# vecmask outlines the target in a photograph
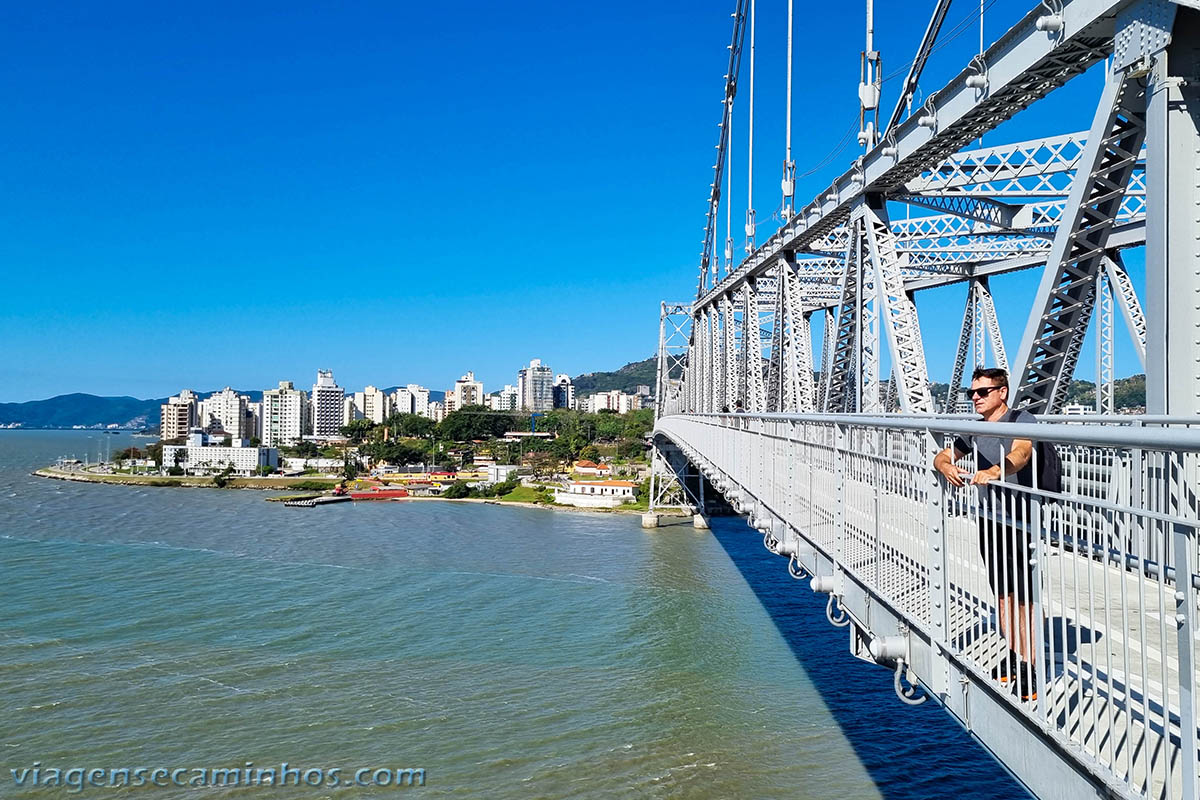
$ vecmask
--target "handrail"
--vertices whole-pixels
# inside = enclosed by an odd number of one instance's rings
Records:
[[[963,419],[958,415],[927,415],[915,414],[893,415],[834,414],[746,413],[694,413],[678,415],[687,418],[731,420],[752,419],[864,426],[888,430],[924,431],[982,436],[995,436],[1000,424],[1008,437],[1071,444],[1083,444],[1108,447],[1144,447],[1175,452],[1200,452],[1200,429],[1080,424],[1050,422],[1028,423],[986,422]],[[1194,422],[1200,425],[1200,417]]]

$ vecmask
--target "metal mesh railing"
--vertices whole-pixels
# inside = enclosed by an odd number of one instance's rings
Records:
[[[1197,759],[1196,664],[1200,468],[1200,431],[1174,423],[1116,426],[1093,422],[1040,424],[985,423],[946,418],[736,414],[665,417],[657,427],[720,475],[727,495],[774,517],[882,599],[965,668],[974,680],[991,685],[1021,713],[1107,782],[1134,796],[1174,799],[1195,797]],[[934,455],[957,438],[988,435],[1031,439],[1057,448],[1063,463],[1063,492],[1054,494],[1004,480],[986,487],[949,485],[932,467]],[[973,451],[960,464],[972,472]]]

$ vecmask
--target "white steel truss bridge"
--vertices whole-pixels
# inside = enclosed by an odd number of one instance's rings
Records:
[[[1038,797],[1200,798],[1197,642],[1200,637],[1200,0],[1044,0],[977,55],[945,85],[917,92],[922,70],[935,46],[950,0],[938,0],[890,120],[879,123],[879,54],[872,49],[870,1],[860,97],[860,157],[805,206],[792,202],[796,173],[790,150],[790,74],[780,226],[763,240],[747,207],[745,256],[734,260],[729,208],[731,131],[747,31],[750,37],[750,147],[753,141],[755,0],[736,0],[720,137],[694,301],[661,304],[652,510],[675,505],[703,515],[717,494],[764,536],[764,545],[813,591],[827,593],[829,622],[848,627],[854,654],[894,670],[897,695],[908,704],[932,699],[946,709]],[[1061,493],[1003,482],[991,488],[951,486],[933,467],[934,455],[952,443],[996,432],[1056,449],[1064,467]],[[1000,144],[1005,122],[1030,106],[1055,102],[1051,91],[1085,73],[1104,75],[1092,106],[1063,113],[1081,128]],[[973,366],[999,366],[1010,372],[1012,404],[1038,414],[1038,424],[985,423],[959,411],[958,393]],[[1145,380],[1146,406],[1140,414],[1115,414],[1116,329],[1123,328]],[[1031,269],[1042,278],[1017,309],[1026,320],[1016,351],[1006,348],[996,307],[1000,283]],[[932,390],[925,338],[957,341],[948,389]],[[1095,344],[1095,388],[1087,409],[1065,408],[1089,337]],[[1002,525],[1016,544],[1000,562],[983,557],[985,538]],[[1028,616],[996,598],[999,580],[1016,581]],[[925,305],[926,291],[958,284],[964,304],[947,311],[944,290]],[[1009,664],[1016,637],[1030,641],[1027,662]],[[721,213],[727,221],[724,260],[715,252]],[[975,451],[959,463],[971,471]]]

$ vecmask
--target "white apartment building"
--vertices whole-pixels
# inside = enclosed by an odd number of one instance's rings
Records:
[[[229,387],[224,389],[199,402],[197,426],[211,432],[220,431],[235,439],[250,438],[253,434],[246,431],[251,426],[246,422],[248,397],[239,394]]]
[[[246,420],[247,418],[247,429],[245,435],[248,438],[257,438],[261,439],[262,433],[262,403],[250,401],[247,405]]]
[[[444,404],[436,401],[429,401],[426,416],[438,423],[442,421],[448,413]]]
[[[160,405],[160,435],[162,440],[170,440],[185,436],[196,425],[198,417],[198,405],[195,393],[186,389],[181,391],[179,395],[170,397],[167,403]]]
[[[519,390],[515,387],[510,385],[506,385],[503,389],[495,395],[489,395],[487,398],[489,408],[499,411],[514,411],[519,409]]]
[[[602,410],[609,409],[621,414],[640,409],[644,407],[644,395],[625,394],[617,390],[607,392],[597,393],[586,398],[583,402],[584,410],[591,413],[597,413]]]
[[[345,396],[343,403],[342,425],[346,425],[355,420],[364,418],[363,411],[361,405],[362,400],[361,393],[357,393]]]
[[[391,399],[380,389],[368,384],[361,393],[355,393],[355,400],[360,406],[364,418],[369,419],[377,424],[382,424],[391,413]]]
[[[199,428],[187,435],[186,445],[168,445],[163,448],[163,467],[177,466],[191,473],[217,473],[231,466],[234,474],[248,476],[255,474],[261,466],[276,468],[279,462],[278,451],[274,448],[241,446],[243,441],[235,438],[232,446],[214,446],[208,444],[208,437]]]
[[[311,427],[313,435],[317,437],[336,437],[343,422],[343,410],[344,390],[334,382],[332,370],[318,370],[316,383],[312,386],[311,401]]]
[[[553,408],[553,394],[554,374],[550,367],[543,365],[540,359],[532,359],[529,365],[518,371],[518,389],[521,409],[532,411],[544,411]]]
[[[556,409],[571,409],[575,407],[575,388],[569,375],[565,374],[557,374],[552,389],[552,406]]]
[[[396,389],[390,396],[392,404],[393,413],[406,414],[416,414],[427,417],[429,401],[429,389],[415,384],[408,384],[407,386]]]
[[[469,371],[456,381],[454,387],[446,393],[444,405],[446,413],[471,405],[485,405],[483,383],[476,380],[473,371]]]
[[[278,388],[264,391],[262,405],[261,441],[264,447],[276,447],[290,444],[301,439],[304,433],[305,423],[309,416],[307,395],[301,390],[295,389],[292,381],[279,381]]]

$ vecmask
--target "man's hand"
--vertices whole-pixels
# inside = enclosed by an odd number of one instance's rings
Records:
[[[965,486],[961,472],[953,462],[948,459],[939,458],[935,463],[935,467],[952,486],[960,487]]]
[[[1001,467],[998,465],[985,470],[977,471],[971,481],[972,485],[985,485],[992,481],[1001,478]]]

